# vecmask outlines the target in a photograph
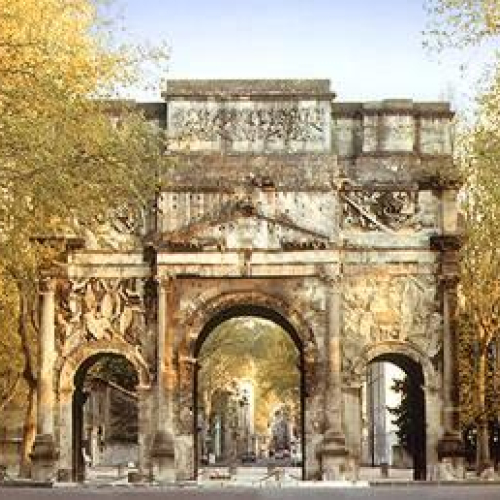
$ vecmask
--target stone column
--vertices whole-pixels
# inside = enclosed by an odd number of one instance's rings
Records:
[[[455,275],[445,275],[441,277],[442,297],[443,327],[443,417],[442,415],[444,433],[438,444],[438,459],[454,469],[461,468],[464,454],[464,448],[459,428],[459,422],[458,405],[459,407],[457,352],[458,343],[456,318],[457,302],[457,288],[458,280]]]
[[[55,352],[55,295],[56,281],[52,279],[44,279],[40,284],[40,329],[38,359],[37,414],[37,431],[31,455],[32,463],[32,474],[34,479],[45,481],[52,479],[55,473],[55,467],[58,456],[55,445],[54,436],[54,398],[53,375]]]
[[[327,281],[326,321],[327,331],[325,342],[325,369],[326,386],[325,401],[325,420],[326,428],[323,440],[319,452],[322,465],[322,474],[324,480],[339,480],[344,478],[348,452],[347,451],[342,421],[342,366],[341,339],[342,317],[341,311],[342,307],[341,298],[341,277],[329,275]]]
[[[169,300],[171,291],[171,279],[159,279],[158,284],[157,334],[157,426],[152,445],[151,453],[154,478],[162,482],[173,482],[175,478],[174,444],[173,435],[173,393],[175,380],[173,368],[173,334],[170,322]]]

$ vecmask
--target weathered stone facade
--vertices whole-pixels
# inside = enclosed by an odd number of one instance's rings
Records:
[[[446,103],[417,103],[402,100],[373,103],[335,103],[328,81],[180,81],[170,81],[163,104],[143,106],[151,120],[169,131],[171,164],[151,214],[127,209],[99,235],[90,235],[81,247],[69,249],[65,276],[54,277],[43,298],[42,389],[38,442],[52,441],[52,450],[41,463],[40,476],[47,475],[47,467],[69,472],[74,466],[72,434],[72,404],[75,374],[89,359],[102,353],[118,353],[130,360],[139,373],[139,421],[141,470],[166,481],[195,475],[193,405],[196,356],[205,336],[219,323],[231,317],[252,314],[278,321],[297,341],[301,350],[305,425],[305,477],[334,478],[356,468],[361,440],[361,380],[368,363],[379,357],[410,360],[422,368],[426,415],[426,455],[428,469],[441,459],[456,454],[454,326],[457,238],[456,179],[451,156],[451,113]]]

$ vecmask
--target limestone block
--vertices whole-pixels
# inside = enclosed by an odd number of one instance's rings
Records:
[[[420,125],[420,151],[425,154],[448,155],[452,153],[452,136],[453,130],[449,118],[424,117],[426,118],[421,118]]]
[[[379,124],[378,119],[378,115],[373,114],[363,116],[363,147],[362,149],[363,153],[371,153],[377,151],[378,147],[378,130]]]
[[[337,117],[332,122],[332,151],[339,156],[346,157],[351,157],[360,153],[361,138],[362,132],[362,124],[360,120],[352,117]]]
[[[400,114],[386,114],[382,116],[381,123],[382,129],[380,133],[381,136],[380,151],[401,152],[409,152],[413,151],[415,138],[415,125],[413,116],[410,114],[406,115]]]
[[[456,234],[458,230],[458,215],[457,190],[445,190],[442,194],[442,204],[441,208],[442,212],[442,232],[445,234]]]

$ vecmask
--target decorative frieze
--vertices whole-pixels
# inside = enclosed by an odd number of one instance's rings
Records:
[[[83,343],[101,340],[119,340],[141,348],[145,332],[145,316],[143,282],[139,279],[105,279],[96,277],[87,279],[66,281],[58,297],[57,317],[58,339],[62,354],[65,355]]]
[[[229,149],[234,151],[295,149],[306,150],[321,150],[328,146],[329,117],[328,108],[316,101],[291,102],[190,102],[187,106],[183,103],[172,103],[169,115],[169,129],[172,138],[180,144],[187,144],[194,149]]]

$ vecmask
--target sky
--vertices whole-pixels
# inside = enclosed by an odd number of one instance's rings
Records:
[[[474,65],[480,57],[476,54],[469,55],[470,76],[464,77],[457,68],[461,61],[452,52],[444,55],[430,54],[422,47],[426,18],[422,0],[114,0],[130,40],[153,43],[165,41],[170,48],[171,56],[167,78],[328,78],[339,101],[371,101],[392,98],[407,98],[421,101],[450,100],[457,107],[464,105],[479,74]],[[138,93],[135,97],[140,100],[158,100],[159,94]]]

